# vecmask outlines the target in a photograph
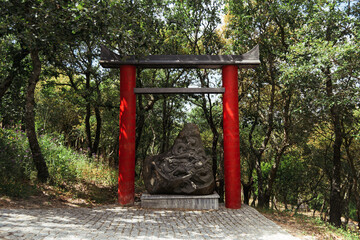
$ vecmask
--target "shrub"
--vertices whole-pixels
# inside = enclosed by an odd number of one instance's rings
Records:
[[[92,158],[87,157],[85,153],[80,153],[70,148],[63,145],[61,135],[58,136],[47,134],[39,136],[39,142],[48,167],[50,176],[49,183],[55,186],[65,186],[77,182],[90,182],[95,184],[99,184],[107,186],[115,186],[117,183],[117,171],[99,161],[95,162]],[[28,143],[25,133],[17,129],[6,129],[2,128],[0,131],[0,194],[4,195],[17,197],[26,196],[32,193],[28,188],[30,184],[36,182],[36,173]]]
[[[0,194],[11,196],[20,197],[27,195],[33,190],[28,184],[29,180],[35,175],[35,168],[32,162],[31,154],[25,133],[19,129],[7,129],[1,128],[0,131]]]

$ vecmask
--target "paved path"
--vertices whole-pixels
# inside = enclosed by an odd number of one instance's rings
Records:
[[[200,239],[277,239],[292,240],[296,239],[252,208],[244,205],[240,210],[232,210],[222,207],[217,211],[179,211],[142,209],[137,207],[129,208],[118,207],[84,208],[29,209],[0,209],[0,239],[119,239],[123,240],[138,239],[189,239],[193,240]]]

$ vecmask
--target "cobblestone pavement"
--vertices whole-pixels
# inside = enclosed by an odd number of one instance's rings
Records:
[[[231,239],[281,239],[292,240],[297,239],[249,206],[243,205],[240,210],[232,210],[222,207],[217,211],[179,211],[142,209],[138,207],[125,208],[123,207],[79,208],[31,209],[0,209],[0,239],[120,239],[124,240],[137,239]]]

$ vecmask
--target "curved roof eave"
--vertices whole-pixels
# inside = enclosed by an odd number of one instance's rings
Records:
[[[122,65],[134,65],[143,68],[197,68],[218,69],[225,65],[236,65],[240,68],[253,68],[260,64],[259,55],[259,47],[257,44],[253,49],[248,52],[241,55],[150,55],[145,57],[129,56],[121,56],[111,51],[104,46],[101,46],[101,54],[100,63],[103,68],[118,68]]]

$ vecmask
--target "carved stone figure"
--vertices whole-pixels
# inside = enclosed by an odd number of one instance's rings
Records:
[[[166,152],[159,155],[148,157],[143,161],[143,177],[146,189],[151,194],[182,194],[199,195],[212,194],[214,191],[215,183],[212,171],[212,162],[210,157],[206,156],[202,143],[198,127],[194,124],[188,123],[184,127],[175,140],[174,144],[171,149]]]

